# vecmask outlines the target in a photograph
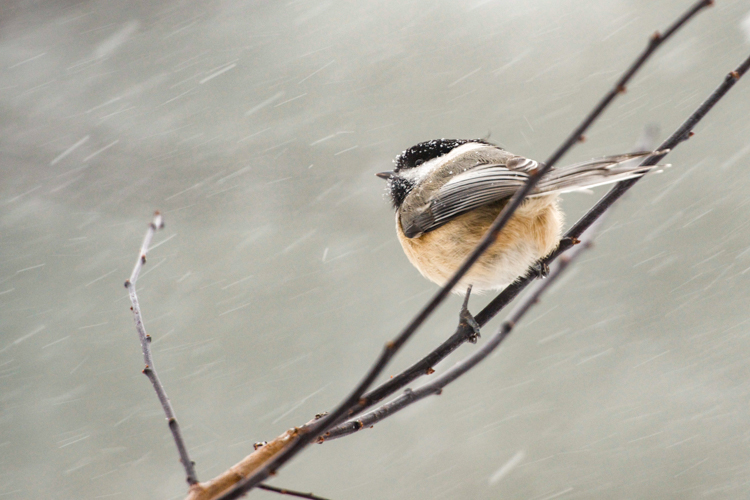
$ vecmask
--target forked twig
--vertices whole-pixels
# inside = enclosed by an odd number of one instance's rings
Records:
[[[552,267],[547,278],[543,281],[538,282],[535,288],[519,302],[506,321],[502,323],[495,334],[479,349],[430,382],[414,390],[406,389],[402,395],[370,412],[354,420],[348,421],[334,428],[325,435],[325,441],[345,436],[369,427],[414,403],[431,395],[439,395],[444,387],[451,383],[477,365],[493,352],[509,335],[515,326],[532,307],[539,302],[540,298],[546,290],[550,288],[558,278],[568,267],[581,254],[592,246],[595,234],[602,221],[600,220],[598,224],[590,228],[585,234],[581,243],[561,256]]]
[[[616,83],[613,91],[607,94],[572,134],[534,175],[530,176],[524,186],[514,195],[501,212],[483,239],[452,277],[404,329],[391,341],[386,344],[382,352],[372,367],[351,393],[328,415],[314,424],[286,449],[274,457],[255,473],[239,482],[233,489],[221,496],[221,500],[228,500],[238,498],[257,485],[293,457],[314,440],[345,417],[349,410],[362,401],[362,396],[383,370],[390,360],[447,296],[461,278],[492,243],[513,214],[540,179],[582,136],[586,129],[595,121],[618,94],[624,91],[627,83],[659,46],[702,9],[712,4],[712,0],[700,0],[695,4],[666,30],[663,35],[656,34],[652,36],[647,47]]]
[[[146,333],[136,292],[136,282],[143,266],[146,262],[146,256],[155,232],[164,226],[161,214],[156,212],[143,241],[137,261],[129,279],[125,281],[125,286],[129,293],[136,329],[140,340],[145,366],[143,372],[151,382],[164,411],[180,457],[180,461],[185,469],[187,483],[191,485],[198,483],[194,465],[190,458],[181,433],[179,425],[169,399],[154,367],[150,344],[152,338]]]

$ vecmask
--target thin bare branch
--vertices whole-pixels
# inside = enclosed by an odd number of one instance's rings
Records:
[[[386,344],[380,356],[365,376],[350,394],[329,414],[311,427],[309,431],[302,435],[284,451],[259,470],[236,485],[232,490],[221,496],[221,500],[227,500],[239,498],[260,483],[298,453],[318,436],[344,419],[348,411],[360,402],[363,394],[381,373],[390,360],[447,296],[461,278],[492,243],[527,195],[532,190],[539,180],[572,145],[580,139],[583,133],[598,117],[617,95],[625,90],[625,85],[658,47],[702,9],[712,4],[712,0],[700,0],[668,28],[663,35],[656,34],[651,38],[647,47],[617,82],[614,88],[596,107],[573,133],[574,141],[568,139],[536,174],[531,176],[522,189],[515,194],[501,212],[483,239],[453,276],[404,329],[391,341]]]
[[[656,32],[652,35],[646,48],[597,105],[546,162],[546,168],[539,171],[547,172],[576,142],[584,140],[583,134],[586,130],[598,117],[617,95],[625,92],[629,81],[658,47],[692,18],[703,9],[713,5],[713,0],[699,0],[692,6],[662,34]],[[537,176],[541,177],[542,173]]]
[[[304,493],[284,488],[280,488],[272,486],[265,484],[261,484],[257,486],[260,489],[294,497],[307,499],[312,500],[328,500],[310,493]]]
[[[555,263],[546,279],[537,283],[536,287],[518,303],[505,322],[501,324],[497,332],[478,350],[430,382],[414,390],[406,389],[402,395],[372,411],[356,419],[348,421],[332,429],[322,437],[325,441],[352,434],[366,427],[367,428],[412,404],[431,395],[439,395],[443,388],[473,368],[493,352],[510,334],[515,326],[532,307],[539,302],[540,298],[546,290],[550,288],[558,278],[579,255],[592,246],[594,236],[601,223],[601,219],[596,225],[592,227],[586,232],[582,242],[560,258]]]
[[[198,483],[194,465],[190,458],[179,427],[173,408],[155,369],[150,345],[151,337],[146,333],[136,292],[136,283],[141,270],[146,262],[146,256],[155,232],[163,227],[163,219],[160,213],[156,212],[144,238],[137,261],[129,279],[125,281],[125,286],[129,293],[136,328],[141,345],[145,366],[143,372],[151,382],[164,411],[179,454],[180,460],[186,472],[186,480],[190,486]]]
[[[433,367],[466,342],[473,342],[476,337],[473,329],[466,322],[460,322],[454,333],[438,347],[426,356],[399,374],[394,376],[384,383],[363,395],[359,402],[347,412],[347,418],[352,417],[371,407],[423,375],[430,375],[433,371]],[[486,323],[481,322],[477,321],[481,327]]]

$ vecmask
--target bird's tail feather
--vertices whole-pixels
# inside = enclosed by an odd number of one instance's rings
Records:
[[[608,156],[555,169],[548,173],[540,180],[531,196],[584,190],[605,184],[617,182],[641,176],[653,169],[663,167],[665,165],[640,166],[641,160],[651,156],[663,154],[668,151],[660,151],[654,152],[648,151]]]

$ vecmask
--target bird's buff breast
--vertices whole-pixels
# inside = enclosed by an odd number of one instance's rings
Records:
[[[454,288],[455,293],[464,293],[469,284],[473,285],[472,291],[483,291],[504,288],[526,273],[528,268],[556,248],[560,238],[563,220],[556,195],[526,199],[515,213],[493,243]],[[507,201],[503,200],[471,211],[456,218],[444,226],[415,238],[408,238],[404,235],[397,213],[396,220],[398,238],[409,260],[425,277],[441,286],[448,280],[480,241]]]

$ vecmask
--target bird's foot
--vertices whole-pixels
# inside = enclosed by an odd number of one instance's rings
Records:
[[[531,267],[532,272],[531,273],[532,277],[541,279],[546,278],[549,274],[550,270],[548,265],[544,262],[538,262]]]
[[[459,327],[465,325],[471,328],[472,332],[468,337],[469,342],[476,343],[480,337],[480,326],[472,314],[468,311],[468,304],[471,292],[472,286],[470,285],[467,290],[459,316]]]

